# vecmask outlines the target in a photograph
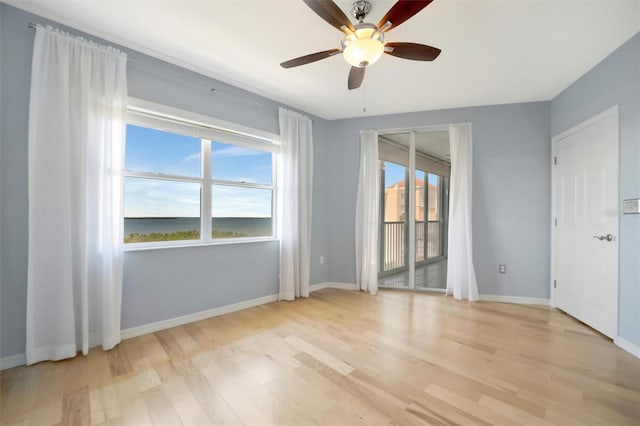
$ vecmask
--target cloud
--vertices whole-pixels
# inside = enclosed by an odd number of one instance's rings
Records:
[[[271,191],[234,187],[214,186],[212,212],[214,217],[271,217]]]
[[[200,213],[200,185],[195,183],[175,182],[152,179],[126,178],[125,183],[125,217],[197,217]]]
[[[195,160],[200,161],[201,156],[200,152],[196,152],[198,153],[191,154],[185,157],[182,161],[185,162],[193,161]]]
[[[125,217],[198,217],[200,213],[200,184],[192,183],[127,177],[125,187]],[[272,217],[271,200],[272,192],[268,190],[236,187],[221,185],[214,185],[213,190],[212,212],[214,217]]]
[[[237,146],[229,146],[221,149],[218,149],[214,147],[212,155],[215,157],[229,157],[252,156],[269,154],[271,153],[246,148]]]

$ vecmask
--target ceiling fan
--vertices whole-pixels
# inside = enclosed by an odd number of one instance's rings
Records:
[[[385,33],[405,22],[430,4],[434,0],[398,0],[376,25],[363,21],[372,8],[369,0],[358,0],[354,2],[351,8],[352,15],[360,22],[354,26],[341,9],[332,0],[303,0],[313,11],[328,23],[345,34],[340,49],[334,49],[313,53],[286,61],[279,64],[284,68],[290,68],[310,63],[334,56],[341,53],[347,62],[352,65],[348,78],[348,85],[349,91],[360,87],[364,78],[366,67],[376,62],[384,53],[401,58],[422,61],[433,61],[441,53],[440,49],[422,44],[402,42],[390,42],[384,43]]]

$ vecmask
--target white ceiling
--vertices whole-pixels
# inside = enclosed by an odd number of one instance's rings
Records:
[[[640,0],[437,0],[411,19],[387,34],[386,41],[406,41],[431,45],[442,49],[442,54],[432,63],[403,60],[387,55],[368,69],[363,89],[348,91],[346,85],[349,66],[339,55],[319,62],[286,70],[279,67],[279,62],[310,53],[339,47],[341,33],[322,20],[300,0],[4,0],[8,3],[89,33],[157,57],[329,119],[468,106],[548,100],[552,98],[640,30]],[[366,21],[376,23],[395,0],[372,0],[373,9]],[[337,4],[347,13],[352,0],[336,0]],[[361,112],[365,99],[367,113]]]

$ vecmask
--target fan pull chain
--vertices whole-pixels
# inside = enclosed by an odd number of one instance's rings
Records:
[[[362,112],[364,113],[367,111],[366,106],[366,90],[368,78],[368,72],[365,76],[364,83],[362,87]]]

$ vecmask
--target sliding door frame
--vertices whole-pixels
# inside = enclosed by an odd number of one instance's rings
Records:
[[[409,289],[415,289],[415,251],[416,247],[415,240],[415,210],[416,206],[415,193],[415,138],[416,132],[411,130],[410,134],[409,155],[409,167],[407,171],[408,177],[408,190],[404,192],[406,193],[409,201],[405,216],[405,220],[408,227],[408,234],[407,238],[408,242],[408,259],[407,263],[409,282]]]
[[[416,243],[415,238],[416,234],[415,217],[416,200],[415,193],[416,189],[415,182],[415,171],[416,157],[415,146],[417,133],[426,133],[444,131],[449,131],[449,124],[429,126],[405,128],[385,129],[377,131],[379,136],[398,134],[410,134],[409,149],[409,167],[407,168],[405,180],[405,188],[409,188],[405,193],[405,206],[407,206],[405,217],[405,223],[408,230],[405,241],[407,273],[409,279],[408,286],[404,289],[415,290]],[[383,245],[384,243],[384,173],[380,173],[382,174],[380,185],[381,197],[380,219],[381,229],[380,236]],[[427,207],[428,203],[428,194],[427,185],[425,182],[425,226],[424,230],[425,234],[425,264],[429,261],[427,257],[428,213]],[[442,229],[448,221],[444,216],[448,209],[442,212],[443,216],[443,222],[440,227],[440,235],[443,236]],[[439,245],[442,251],[441,257],[446,257],[446,242]],[[420,288],[421,291],[427,291],[444,292],[444,289],[434,289]],[[379,249],[380,262],[384,262],[384,256]],[[441,187],[439,197],[444,197],[444,187]],[[439,260],[433,257],[432,261]],[[424,181],[427,181],[427,174]],[[444,181],[444,179],[439,179],[439,181]]]

